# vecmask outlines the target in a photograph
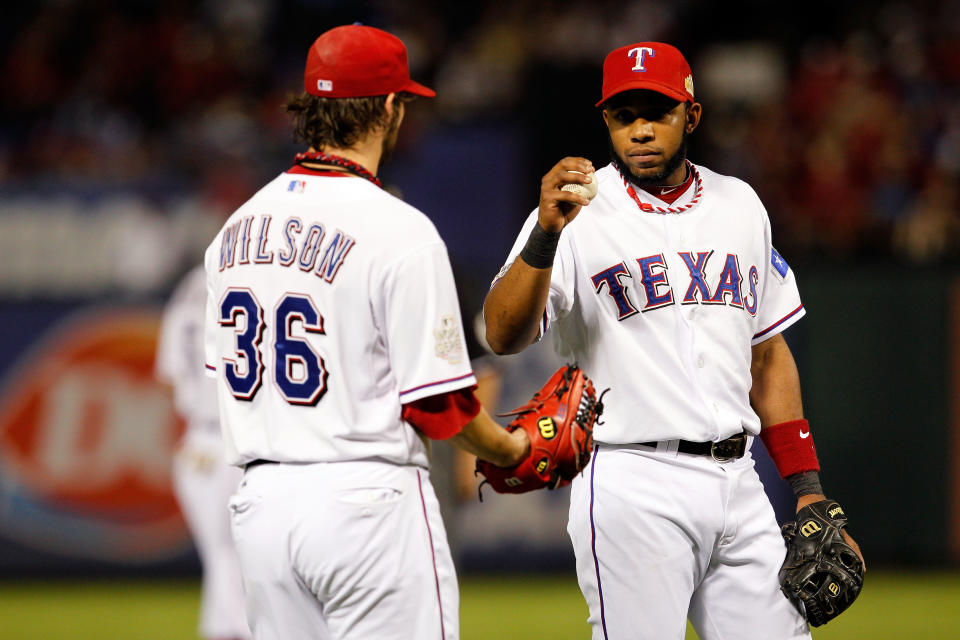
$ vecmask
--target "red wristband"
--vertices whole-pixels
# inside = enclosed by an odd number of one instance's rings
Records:
[[[808,471],[816,471],[820,470],[812,437],[807,420],[801,419],[781,423],[764,428],[760,431],[760,437],[777,468],[781,476],[785,478],[791,475]]]

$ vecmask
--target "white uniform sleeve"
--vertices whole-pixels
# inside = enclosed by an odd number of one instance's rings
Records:
[[[805,315],[805,309],[801,301],[794,274],[787,263],[772,245],[768,245],[769,256],[762,282],[763,282],[758,313],[758,329],[752,339],[752,344],[755,345],[782,332]]]
[[[540,324],[537,341],[543,336],[553,322],[562,317],[572,308],[574,297],[575,277],[573,256],[569,242],[569,231],[565,231],[561,236],[554,262],[549,293],[544,314]],[[530,234],[538,220],[538,211],[534,210],[525,222],[517,239],[511,250],[507,260],[491,284],[491,288],[509,269],[517,258],[524,247]]]
[[[399,259],[386,270],[383,288],[384,297],[383,324],[391,368],[396,376],[401,403],[406,404],[415,400],[475,385],[476,381],[468,357],[455,285],[445,246],[439,241],[425,246]]]

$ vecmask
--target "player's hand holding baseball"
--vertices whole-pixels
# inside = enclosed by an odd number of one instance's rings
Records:
[[[559,162],[542,178],[537,222],[530,227],[529,236],[519,256],[501,276],[485,300],[485,317],[496,317],[497,323],[488,322],[486,340],[496,354],[517,353],[531,343],[537,335],[538,325],[544,310],[554,260],[563,230],[598,191],[592,162],[582,157],[566,157]]]
[[[595,185],[594,167],[590,161],[581,157],[566,157],[556,164],[542,179],[539,206],[539,224],[546,231],[555,233],[560,231],[578,215],[582,207],[589,204],[590,198],[574,190],[562,190],[563,186],[569,184]]]

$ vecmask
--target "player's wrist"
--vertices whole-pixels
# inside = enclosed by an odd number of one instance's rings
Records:
[[[820,499],[825,498],[818,471],[806,471],[787,476],[786,479],[798,500],[805,497],[812,497],[816,499]],[[815,501],[812,499],[808,499],[807,502]]]
[[[807,472],[819,472],[820,468],[815,449],[808,421],[803,419],[782,422],[761,429],[760,437],[781,476],[786,479],[797,474],[803,474]],[[811,488],[808,482],[804,487]]]
[[[525,430],[521,429],[517,429],[510,433],[512,449],[510,461],[504,466],[514,466],[529,456],[531,447],[529,436]]]
[[[543,269],[552,267],[559,242],[561,231],[548,231],[538,222],[532,230],[524,247],[520,254],[521,259],[528,265],[537,269]]]

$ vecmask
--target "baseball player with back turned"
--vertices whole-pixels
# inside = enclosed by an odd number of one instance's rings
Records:
[[[215,382],[204,375],[204,319],[207,293],[204,266],[198,265],[183,278],[174,291],[164,311],[156,357],[157,378],[173,387],[175,409],[184,419],[187,427],[173,460],[172,476],[175,493],[196,546],[203,570],[201,606],[199,630],[206,640],[247,639],[250,635],[246,619],[240,568],[231,532],[227,506],[241,479],[241,470],[226,463],[219,422]]]
[[[375,173],[393,148],[409,97],[436,95],[409,77],[406,48],[398,38],[374,28],[354,24],[324,32],[309,49],[304,78],[305,93],[290,99],[286,109],[293,114],[295,137],[310,147],[229,218],[206,253],[207,297],[206,354],[208,371],[215,376],[228,461],[245,468],[244,478],[230,505],[245,589],[249,624],[256,640],[355,639],[454,639],[458,637],[458,591],[454,568],[428,470],[428,439],[450,439],[462,448],[507,467],[528,455],[530,439],[520,430],[509,434],[490,418],[473,395],[475,380],[467,357],[454,282],[444,242],[426,216],[383,191]]]
[[[573,482],[568,529],[575,551],[579,584],[589,607],[594,639],[683,639],[687,617],[703,640],[810,638],[808,624],[781,591],[778,575],[786,549],[748,450],[753,437],[760,434],[781,474],[789,480],[798,497],[798,508],[824,500],[809,425],[803,418],[798,373],[782,332],[805,315],[793,273],[773,246],[767,213],[753,190],[743,182],[686,161],[686,140],[700,122],[701,105],[695,101],[692,72],[682,54],[670,45],[646,41],[613,50],[604,62],[601,108],[608,129],[612,162],[595,173],[588,159],[569,157],[558,162],[542,180],[539,208],[531,214],[484,304],[488,343],[499,353],[517,353],[551,329],[559,354],[577,361],[599,384],[613,387],[605,400],[605,421],[593,432],[597,443],[590,466]],[[600,192],[592,199],[560,188],[566,184],[588,184],[594,178]],[[861,554],[844,530],[844,539]]]

